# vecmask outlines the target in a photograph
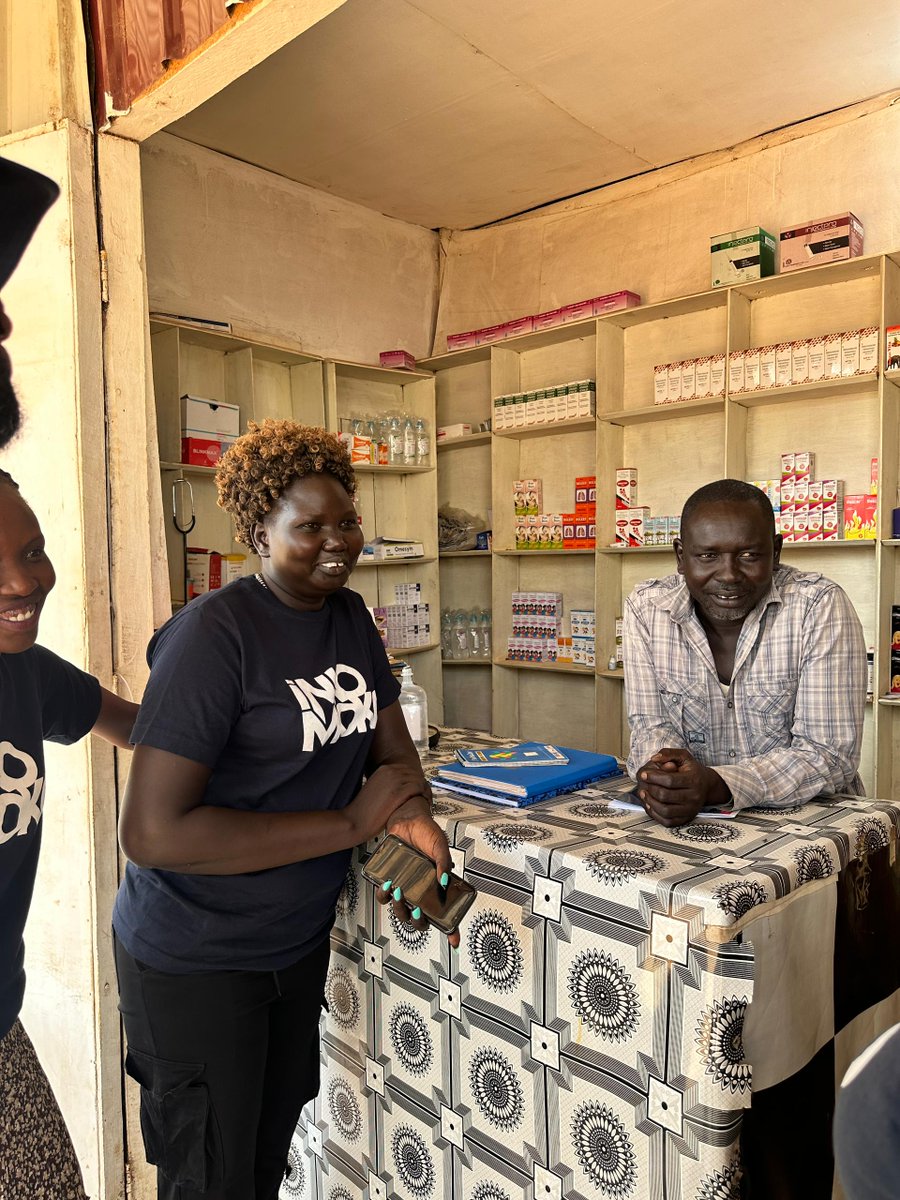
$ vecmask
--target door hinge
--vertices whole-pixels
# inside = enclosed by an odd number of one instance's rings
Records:
[[[100,249],[100,284],[101,304],[109,304],[109,288],[108,259],[106,249]]]

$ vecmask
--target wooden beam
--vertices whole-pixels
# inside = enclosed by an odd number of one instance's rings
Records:
[[[87,73],[87,58],[80,0],[31,0],[24,4],[16,0],[0,0],[0,134],[20,131],[67,119],[85,128],[91,128],[91,109]]]
[[[238,78],[342,6],[347,0],[252,0],[235,8],[231,20],[189,56],[171,64],[165,75],[134,100],[129,110],[111,118],[110,132],[118,136],[141,142],[190,112]]]

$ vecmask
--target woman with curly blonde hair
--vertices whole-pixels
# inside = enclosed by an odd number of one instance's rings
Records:
[[[129,861],[113,914],[121,1005],[129,1047],[125,1068],[140,1085],[142,1130],[148,1161],[157,1165],[159,1200],[276,1200],[300,1108],[319,1091],[318,1023],[336,901],[346,876],[352,848],[386,828],[432,857],[439,875],[452,868],[446,838],[430,816],[430,793],[398,703],[399,689],[370,616],[359,595],[344,587],[364,546],[353,498],[356,484],[347,452],[335,435],[288,421],[268,420],[249,429],[222,458],[217,474],[219,504],[233,516],[237,538],[261,556],[261,572],[199,597],[177,613],[149,643],[151,673],[133,738],[135,748],[120,820],[120,841]]]

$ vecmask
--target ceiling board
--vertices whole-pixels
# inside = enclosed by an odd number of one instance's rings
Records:
[[[821,4],[758,0],[750,22],[745,9],[723,7],[719,0],[630,0],[569,0],[557,6],[534,0],[349,0],[340,9],[169,128],[179,136],[407,221],[430,227],[470,228],[662,165],[729,146],[763,132],[900,87],[900,6],[893,0],[858,0],[852,16],[824,13]]]

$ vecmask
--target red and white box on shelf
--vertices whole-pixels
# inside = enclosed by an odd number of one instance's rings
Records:
[[[795,385],[809,382],[809,343],[805,340],[798,340],[791,343],[791,383]]]
[[[849,540],[871,540],[876,538],[877,534],[876,514],[877,510],[877,497],[870,494],[854,494],[845,496],[844,503],[844,537]]]
[[[807,344],[808,365],[807,370],[807,382],[815,382],[825,378],[825,352],[824,347],[825,339],[824,335],[808,339]]]
[[[342,432],[337,435],[350,454],[351,464],[369,464],[372,460],[372,442],[370,438],[351,433]]]
[[[181,438],[181,463],[186,465],[212,467],[216,466],[222,456],[235,439],[210,439],[192,436]]]
[[[745,352],[741,350],[729,352],[728,359],[728,388],[729,394],[736,394],[745,391],[744,356]]]
[[[694,394],[697,399],[706,398],[711,395],[711,370],[712,356],[704,356],[695,360],[695,390]]]
[[[615,506],[617,510],[629,509],[637,506],[637,468],[620,468],[616,470],[615,489]]]
[[[533,330],[536,332],[542,330],[556,327],[562,325],[565,321],[564,310],[561,308],[537,314],[533,317]]]
[[[534,327],[534,316],[530,315],[521,317],[505,323],[506,337],[513,337],[532,332]]]
[[[842,365],[842,334],[838,332],[825,335],[824,340],[824,379],[840,378]]]
[[[659,364],[654,367],[654,404],[661,405],[668,403],[668,364]]]
[[[682,360],[681,369],[681,401],[691,400],[696,397],[696,359]]]
[[[666,403],[676,403],[680,401],[682,397],[682,363],[679,361],[668,364],[667,379],[667,390]]]
[[[651,514],[648,506],[639,506],[628,509],[617,510],[615,514],[616,546],[640,547],[645,544],[645,536],[644,521]]]
[[[188,547],[186,554],[186,563],[189,599],[210,591],[222,588],[222,567],[221,556],[218,552],[198,547]]]
[[[416,364],[414,356],[404,349],[397,349],[388,351],[380,352],[379,357],[379,362],[382,367],[396,369],[414,369]]]
[[[760,347],[760,358],[759,385],[760,389],[769,389],[776,386],[776,344]]]
[[[850,211],[781,231],[779,238],[779,260],[781,273],[821,264],[846,260],[863,254],[864,240],[864,228],[862,222]]]
[[[787,505],[782,504],[782,508],[778,517],[778,530],[785,542],[794,541],[794,508],[793,504]]]
[[[710,396],[714,398],[724,397],[726,388],[726,355],[722,353],[711,356],[710,375]]]
[[[760,351],[758,346],[744,350],[744,391],[755,391],[759,389],[760,383]]]
[[[858,374],[868,374],[877,372],[879,364],[879,327],[863,327],[859,332],[860,342],[860,352]]]
[[[792,342],[784,342],[775,345],[775,387],[791,386],[792,378]]]

